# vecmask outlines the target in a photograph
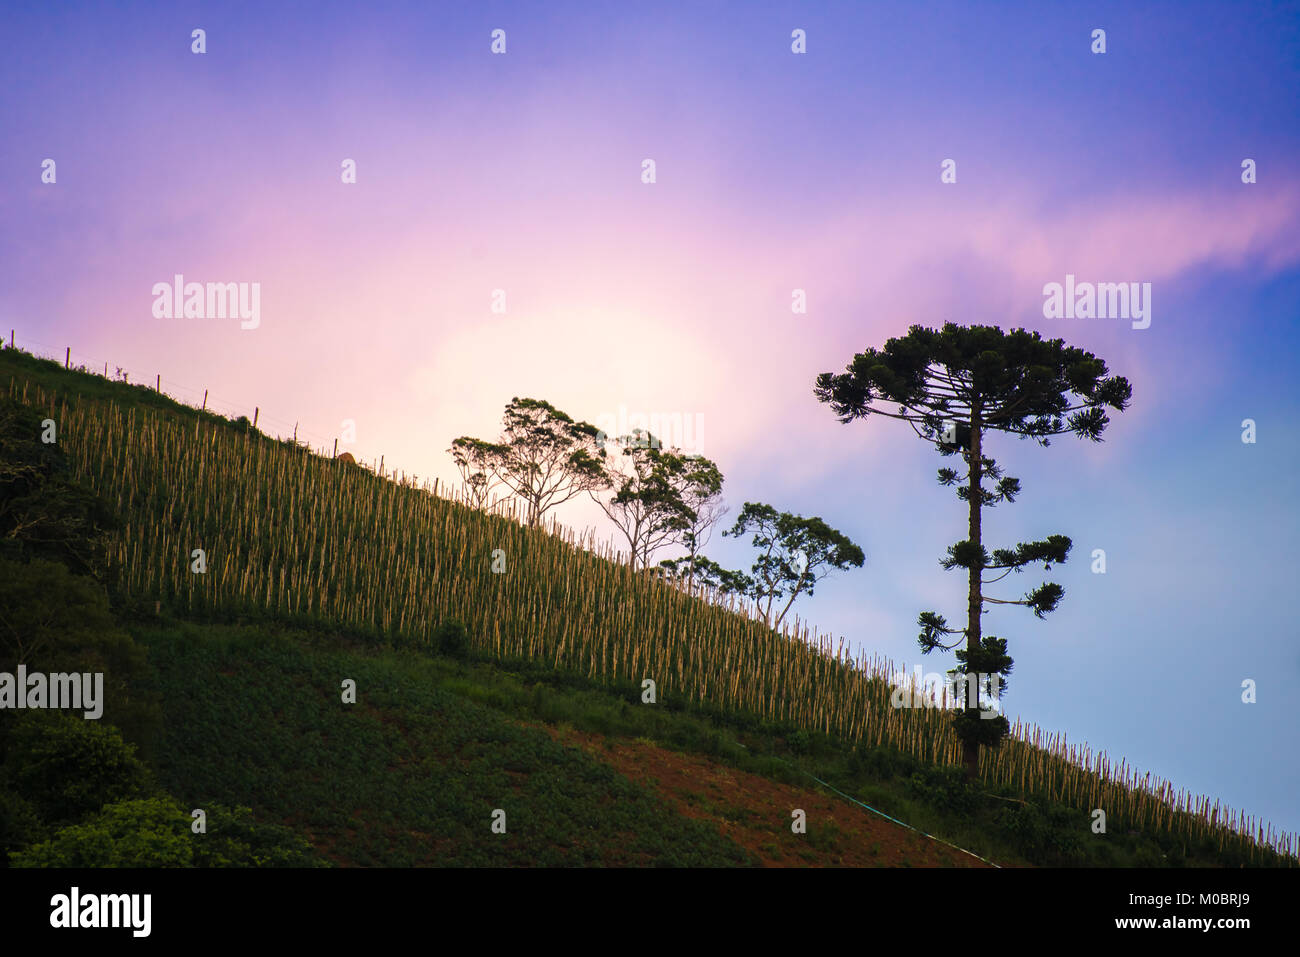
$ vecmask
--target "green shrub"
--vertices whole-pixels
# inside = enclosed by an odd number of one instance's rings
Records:
[[[299,867],[328,866],[305,841],[283,826],[255,822],[248,808],[230,808],[215,804],[207,806],[206,833],[193,834],[193,818],[172,796],[161,796],[110,804],[86,822],[61,828],[48,840],[10,855],[14,867]]]
[[[68,460],[61,443],[42,441],[44,414],[22,405],[8,395],[0,396],[0,555],[22,562],[36,557],[62,563],[78,574],[102,575],[105,570],[104,532],[117,526],[117,520],[104,498],[74,481]]]
[[[1021,853],[1039,865],[1062,866],[1078,863],[1085,858],[1082,836],[1089,833],[1087,818],[1082,813],[1060,805],[1043,807],[1031,801],[1016,807],[999,809],[997,819],[1000,827]],[[1140,861],[1140,866],[1155,866],[1162,862],[1157,851],[1151,861]]]
[[[16,562],[0,557],[0,576],[6,599],[0,637],[0,671],[13,673],[21,662],[30,672],[104,673],[103,718],[123,729],[124,734],[134,742],[148,744],[160,726],[161,712],[154,696],[140,692],[140,684],[147,671],[145,651],[124,632],[113,615],[103,586],[90,577],[72,574],[63,564],[37,559],[27,562]]]
[[[205,808],[207,834],[193,835],[194,867],[247,867],[270,868],[299,867],[325,867],[329,864],[320,857],[308,842],[288,827],[255,821],[251,809],[244,807],[229,808],[223,805],[213,804]]]
[[[193,865],[194,849],[188,836],[190,819],[176,801],[168,796],[110,804],[88,822],[61,828],[50,840],[11,854],[11,866],[18,867],[68,868],[73,867],[184,867]]]
[[[10,852],[39,839],[42,833],[41,823],[35,807],[27,800],[17,793],[7,788],[0,787],[0,866],[4,866]]]
[[[9,734],[3,768],[5,782],[33,804],[42,819],[52,824],[74,821],[110,803],[143,795],[149,784],[149,771],[136,756],[136,747],[125,742],[118,727],[54,711],[29,711],[19,714]]]
[[[454,658],[463,659],[468,656],[469,648],[469,637],[465,625],[457,619],[451,619],[440,624],[434,632],[432,638],[432,646],[437,653]]]
[[[920,768],[912,773],[904,785],[907,794],[933,807],[960,814],[971,813],[980,803],[980,798],[965,780],[964,769],[951,766],[931,766]]]
[[[856,771],[877,779],[886,780],[898,776],[908,776],[922,765],[911,756],[888,747],[872,747],[861,745],[854,749],[852,764]]]

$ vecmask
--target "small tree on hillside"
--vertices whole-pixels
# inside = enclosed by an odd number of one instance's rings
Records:
[[[882,350],[869,349],[855,357],[843,374],[822,373],[816,380],[815,395],[831,407],[844,423],[874,414],[906,421],[920,437],[935,444],[943,456],[961,455],[967,465],[965,474],[943,467],[937,475],[941,486],[957,486],[957,497],[968,504],[968,538],[951,546],[941,564],[945,569],[964,568],[968,574],[967,626],[951,629],[944,617],[928,610],[919,616],[919,643],[925,654],[939,647],[949,651],[962,642],[942,643],[950,635],[964,636],[965,648],[955,652],[960,665],[953,672],[966,676],[967,706],[955,716],[967,777],[977,776],[980,744],[995,748],[1008,732],[1007,720],[980,706],[981,686],[992,679],[971,680],[970,675],[1007,675],[1013,662],[1006,654],[1006,639],[982,635],[981,619],[986,603],[1025,605],[1040,619],[1056,608],[1064,592],[1059,584],[1046,582],[1014,601],[985,596],[984,587],[1040,561],[1046,569],[1067,559],[1072,542],[1062,534],[988,553],[983,544],[982,510],[1001,502],[1012,502],[1021,491],[1018,479],[1006,475],[985,452],[989,432],[1005,432],[1049,446],[1050,436],[1067,433],[1098,442],[1109,420],[1105,408],[1124,410],[1131,399],[1131,387],[1125,378],[1107,375],[1106,363],[1089,353],[1022,329],[1004,333],[998,327],[947,325],[939,331],[913,326],[906,337],[889,339]]]
[[[527,525],[538,526],[545,512],[583,493],[599,488],[604,480],[603,460],[606,453],[597,440],[600,431],[590,423],[578,422],[543,400],[516,397],[507,405],[504,415],[504,430],[498,442],[490,443],[468,437],[461,437],[452,443],[451,453],[464,459],[470,476],[484,475],[483,482],[495,479],[524,501]]]
[[[466,506],[485,512],[491,504],[492,492],[500,484],[494,475],[493,463],[504,458],[505,448],[470,437],[462,437],[453,441],[448,451],[452,456],[462,479],[462,485]]]
[[[770,505],[746,502],[733,527],[722,534],[736,538],[753,531],[752,544],[761,551],[744,583],[747,596],[754,600],[765,622],[772,628],[778,628],[795,599],[801,594],[812,595],[816,584],[832,571],[862,566],[866,560],[863,550],[841,533],[830,527],[819,518],[807,518],[778,511]],[[784,598],[786,603],[773,618],[774,604]],[[730,573],[730,583],[737,583],[736,573]]]
[[[700,520],[698,509],[721,491],[722,475],[716,464],[701,456],[688,456],[675,449],[663,449],[658,439],[644,430],[634,429],[630,434],[611,441],[618,451],[608,455],[603,491],[613,493],[604,500],[593,490],[592,497],[623,534],[629,545],[629,562],[632,568],[648,568],[651,555],[660,548],[689,534]]]
[[[701,489],[689,504],[691,517],[684,521],[675,541],[688,552],[675,567],[683,579],[688,592],[694,593],[697,582],[715,587],[728,583],[723,581],[707,581],[702,577],[720,569],[715,563],[711,563],[701,552],[708,545],[715,527],[728,512],[728,508],[721,500],[721,481],[716,488]]]
[[[744,573],[726,569],[702,554],[661,561],[659,565],[679,583],[685,585],[692,593],[713,594],[717,596],[747,596],[752,589],[752,580]]]

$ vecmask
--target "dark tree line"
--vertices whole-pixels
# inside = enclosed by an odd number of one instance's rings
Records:
[[[722,501],[723,474],[713,460],[665,446],[658,437],[640,428],[612,437],[540,400],[516,398],[506,407],[501,436],[494,443],[465,435],[454,440],[449,451],[461,475],[467,504],[485,510],[500,489],[524,502],[527,524],[538,527],[547,511],[585,493],[593,499],[626,540],[630,567],[667,575],[688,591],[748,597],[768,625],[779,627],[797,596],[808,595],[833,570],[861,567],[866,558],[860,548],[820,519],[792,515],[761,503],[746,503],[734,526],[722,534],[737,537],[751,534],[758,556],[748,573],[724,569],[702,552],[727,509]],[[680,548],[686,554],[652,565],[653,556],[664,548]]]

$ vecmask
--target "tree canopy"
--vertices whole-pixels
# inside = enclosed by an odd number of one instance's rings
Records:
[[[649,567],[650,558],[660,548],[673,542],[689,546],[704,517],[702,513],[721,493],[723,477],[716,464],[703,456],[683,454],[679,449],[665,449],[656,437],[642,429],[634,429],[630,434],[611,440],[617,452],[606,455],[605,480],[601,489],[592,491],[592,497],[623,534],[629,545],[629,562],[632,567]],[[613,493],[603,499],[599,492]]]
[[[537,526],[546,511],[584,493],[599,488],[605,478],[603,463],[605,452],[598,440],[599,430],[589,423],[576,421],[546,401],[515,397],[505,408],[501,438],[493,444],[466,435],[454,440],[449,450],[466,481],[471,498],[487,503],[487,491],[494,481],[503,485],[524,502],[527,524]]]
[[[998,327],[947,324],[940,331],[914,325],[905,337],[889,339],[883,349],[870,348],[855,356],[843,374],[823,373],[817,377],[814,393],[846,423],[872,414],[906,420],[922,437],[939,444],[949,422],[978,423],[982,429],[996,429],[1049,444],[1051,436],[1070,432],[1097,442],[1109,421],[1105,408],[1124,410],[1131,397],[1131,387],[1125,378],[1109,375],[1105,362],[1080,348],[1066,346],[1062,339],[1044,340],[1038,332],[1018,329],[1005,333]]]
[[[807,518],[778,510],[767,504],[746,502],[732,528],[722,534],[738,538],[752,532],[751,544],[760,551],[748,576],[739,580],[744,593],[755,601],[765,621],[773,628],[779,627],[795,599],[802,594],[813,595],[816,584],[833,571],[862,566],[866,560],[863,550],[842,533],[832,528],[818,517]],[[729,586],[737,585],[737,572],[719,575],[719,580]],[[774,616],[775,604],[783,598],[785,603]]]

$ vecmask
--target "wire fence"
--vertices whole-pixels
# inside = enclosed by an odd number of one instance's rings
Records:
[[[332,456],[339,454],[337,436],[326,437],[292,422],[265,414],[257,407],[212,395],[210,391],[174,381],[155,371],[152,384],[148,374],[137,376],[133,371],[108,360],[16,334],[11,328],[6,346],[20,348],[34,356],[64,363],[66,368],[98,375],[108,380],[147,386],[182,404],[234,419],[244,416],[262,432],[278,439],[292,438],[322,455]],[[517,499],[509,496],[481,504],[446,484],[413,481],[413,477],[400,470],[387,468],[381,455],[375,463],[358,462],[383,477],[465,505],[503,516],[521,524],[526,521]],[[765,620],[758,603],[743,596],[700,585],[656,567],[644,570],[662,579],[667,584],[708,602],[725,606],[747,618]],[[593,527],[579,531],[563,525],[553,517],[545,524],[551,534],[587,551],[599,554],[613,561],[625,561],[626,557],[611,536],[604,540],[599,539]],[[800,633],[800,623],[797,615],[794,633]]]
[[[338,438],[303,428],[299,424],[264,413],[260,408],[211,394],[210,390],[199,388],[164,377],[157,371],[142,374],[100,357],[85,354],[71,348],[37,340],[26,335],[18,336],[12,328],[5,345],[21,349],[35,356],[62,363],[67,368],[101,376],[110,381],[121,381],[153,388],[161,394],[196,409],[203,409],[233,419],[243,416],[256,423],[258,430],[277,439],[293,438],[307,444],[315,450],[333,454],[333,448]]]

